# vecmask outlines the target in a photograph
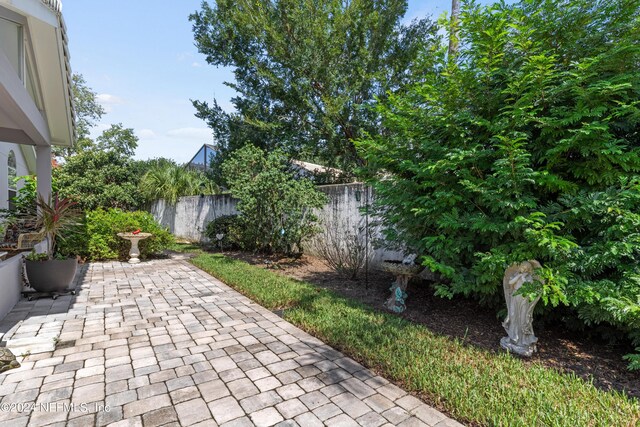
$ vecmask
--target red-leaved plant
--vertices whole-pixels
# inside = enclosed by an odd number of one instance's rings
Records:
[[[53,259],[56,249],[56,240],[65,240],[67,233],[79,224],[80,211],[77,206],[78,203],[68,198],[60,198],[56,192],[49,201],[45,200],[41,195],[38,195],[36,224],[39,234],[43,240],[47,239],[47,255],[48,259]]]

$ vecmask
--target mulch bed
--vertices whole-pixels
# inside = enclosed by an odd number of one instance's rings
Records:
[[[539,340],[537,353],[525,363],[536,363],[565,372],[570,372],[593,383],[596,387],[607,390],[625,391],[629,395],[640,399],[640,372],[629,372],[622,356],[634,350],[627,344],[614,345],[566,328],[561,322],[544,325],[534,321],[534,329]],[[497,352],[502,350],[499,345],[500,338],[506,334],[494,309],[481,307],[474,301],[460,298],[451,300],[435,297],[428,283],[412,281],[408,289],[407,309],[401,316],[414,322],[423,324],[434,333],[460,339],[466,344]],[[394,279],[390,274],[380,271],[370,271],[367,284],[363,278],[357,281],[345,279],[329,268],[318,258],[307,256],[297,259],[256,255],[240,252],[225,252],[225,255],[233,257],[324,288],[330,289],[340,294],[381,310],[384,302],[389,295],[389,288]]]

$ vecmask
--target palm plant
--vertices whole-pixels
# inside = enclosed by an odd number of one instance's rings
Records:
[[[77,207],[77,202],[67,198],[59,198],[57,194],[47,202],[39,193],[36,204],[38,211],[36,217],[36,227],[41,238],[47,240],[47,253],[48,259],[53,259],[55,253],[57,240],[65,240],[69,231],[79,224],[80,211]]]
[[[142,178],[139,185],[140,190],[147,202],[151,203],[156,200],[163,199],[170,204],[175,204],[179,197],[199,194],[208,195],[218,193],[218,187],[201,172],[176,165],[166,164],[159,164],[148,170]]]

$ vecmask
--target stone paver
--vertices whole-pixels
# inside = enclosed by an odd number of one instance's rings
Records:
[[[455,426],[459,424],[315,338],[307,334],[188,263],[183,257],[132,264],[114,262],[83,265],[76,278],[77,296],[20,302],[0,324],[0,340],[17,342],[55,342],[55,348],[39,346],[37,352],[23,358],[21,368],[0,375],[0,425],[21,426],[67,425],[126,426],[332,426]]]

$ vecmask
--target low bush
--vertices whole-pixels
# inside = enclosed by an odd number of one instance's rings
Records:
[[[527,365],[517,358],[504,353],[497,354],[465,345],[457,340],[435,335],[426,328],[390,314],[379,312],[323,289],[220,255],[200,253],[192,262],[267,308],[271,310],[284,308],[284,318],[366,365],[375,369],[388,378],[402,384],[405,389],[424,396],[458,420],[474,425],[544,426],[636,426],[640,421],[640,408],[638,401],[616,392],[605,392],[570,374],[563,374],[536,364]]]
[[[116,233],[134,231],[138,229],[153,234],[153,236],[141,241],[139,245],[141,258],[147,258],[168,248],[174,243],[174,239],[167,229],[158,224],[150,213],[141,211],[128,212],[117,209],[97,209],[86,213],[83,223],[78,228],[72,237],[61,243],[61,252],[76,254],[91,260],[127,259],[130,246],[130,242],[118,237]]]
[[[356,280],[360,272],[365,266],[367,262],[373,255],[373,251],[367,243],[367,233],[369,233],[365,224],[364,225],[362,219],[359,224],[352,225],[338,219],[334,219],[323,227],[321,232],[310,241],[310,245],[315,254],[321,258],[328,266],[341,275],[352,280]]]
[[[236,215],[223,215],[208,223],[206,227],[205,235],[210,239],[212,244],[224,250],[233,249],[241,249],[243,246],[241,228],[242,227],[240,218]],[[220,241],[217,236],[222,233],[223,237]]]

